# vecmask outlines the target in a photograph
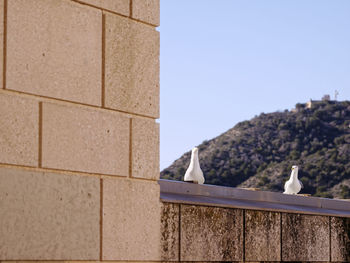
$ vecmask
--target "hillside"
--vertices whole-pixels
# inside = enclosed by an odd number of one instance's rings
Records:
[[[314,101],[310,109],[306,104],[297,104],[295,109],[291,111],[277,112],[267,114],[263,113],[248,121],[240,122],[228,131],[209,141],[205,141],[198,146],[200,162],[207,184],[237,187],[252,187],[264,190],[281,192],[285,181],[289,178],[291,165],[299,165],[299,178],[305,186],[300,193],[307,193],[315,196],[341,198],[350,198],[350,101],[337,102],[333,101]],[[165,179],[182,180],[190,160],[190,152],[187,152],[170,166],[161,172],[161,178]]]

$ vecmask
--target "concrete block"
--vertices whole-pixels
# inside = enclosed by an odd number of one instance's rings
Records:
[[[77,0],[80,2],[86,3],[104,9],[120,14],[127,16],[129,16],[130,12],[130,1],[132,0]]]
[[[122,114],[114,112],[98,110],[85,107],[60,105],[49,103],[43,103],[43,122],[42,163],[43,167],[49,168],[114,175],[127,176],[129,172],[129,119]]]
[[[4,88],[3,85],[3,71],[4,59],[3,55],[4,31],[4,0],[0,0],[0,89]]]
[[[41,260],[16,260],[14,261],[1,261],[1,263],[66,263],[70,262],[72,263],[75,261],[64,261],[48,260],[43,261]],[[84,261],[84,263],[98,263],[95,261]]]
[[[159,33],[153,27],[122,17],[110,14],[106,14],[105,69],[105,107],[132,113],[148,116],[155,118],[159,118]]]
[[[45,260],[45,261],[36,260],[34,261],[30,260],[26,260],[20,261],[22,260],[17,260],[15,261],[1,261],[1,263],[102,263],[102,261],[96,261],[78,260],[60,261],[49,261]],[[140,261],[112,261],[109,263],[139,263]],[[142,261],[144,263],[158,263],[160,262],[154,261]]]
[[[103,260],[128,260],[147,261],[151,260],[160,261],[160,241],[161,237],[160,232],[160,190],[157,182],[144,181],[110,177],[103,179],[103,243],[102,256]]]
[[[0,168],[0,213],[1,217],[0,224],[0,260],[98,260],[100,237],[99,233],[100,207],[100,182],[98,177],[48,173],[4,168]]]
[[[242,210],[212,207],[181,205],[181,227],[180,225],[181,233],[180,243],[181,249],[181,261],[242,261],[243,257],[243,221]]]
[[[331,261],[334,262],[350,262],[350,218],[343,218],[331,217]]]
[[[179,261],[179,204],[166,203],[162,203],[161,210],[161,261]]]
[[[102,45],[102,11],[66,0],[8,0],[7,33],[7,89],[17,90],[23,92],[94,105],[101,105]]]
[[[134,18],[145,22],[156,26],[159,26],[160,22],[160,1],[158,0],[132,0],[132,17]]]
[[[134,118],[132,121],[132,177],[143,178],[149,179],[158,180],[160,175],[159,160],[159,124],[152,119],[148,119]]]
[[[39,132],[39,105],[38,101],[29,99],[14,95],[9,95],[2,93],[0,93],[0,152],[0,163],[5,163],[30,166],[38,166],[38,144],[39,140],[38,136]]]
[[[83,261],[76,260],[78,261],[72,260],[67,261],[63,260],[65,261],[47,260],[44,261],[40,260],[16,260],[14,261],[1,261],[1,263],[83,263],[81,262]],[[85,263],[98,263],[101,261],[90,261],[84,260],[83,262]]]
[[[317,216],[294,214],[290,214],[282,213],[282,261],[329,261],[329,218],[326,216]]]
[[[245,219],[245,259],[248,261],[280,261],[281,247],[280,230],[281,232],[280,219],[280,213],[248,210],[247,209]]]

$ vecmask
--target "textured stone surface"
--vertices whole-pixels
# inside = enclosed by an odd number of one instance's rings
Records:
[[[1,261],[1,263],[56,263],[75,262],[73,261],[59,261],[47,260],[43,261],[39,260],[28,260],[30,261],[24,260],[16,260],[14,261]],[[96,261],[84,261],[84,263],[96,263]]]
[[[155,180],[159,179],[160,174],[159,161],[159,124],[152,119],[148,119],[134,118],[132,121],[132,176],[134,177],[151,179]]]
[[[160,1],[158,0],[132,0],[132,17],[139,20],[158,26],[159,26],[160,18]]]
[[[127,176],[129,172],[129,119],[120,113],[99,110],[76,106],[69,106],[47,103],[43,103],[43,122],[42,163],[43,167],[86,172],[116,175]]]
[[[77,1],[82,2],[93,5],[97,7],[121,14],[124,15],[129,16],[130,5],[130,1],[132,0],[79,0]]]
[[[282,261],[329,261],[329,218],[325,216],[314,216],[295,214],[288,214],[282,213]]]
[[[163,203],[161,207],[161,261],[179,261],[179,204]]]
[[[280,213],[247,210],[245,218],[245,259],[248,261],[280,261],[281,248],[280,227]]]
[[[69,1],[65,0],[58,1],[54,0],[8,0],[7,33],[7,88],[19,91],[95,105],[101,105],[101,100],[102,22],[102,11]]]
[[[143,261],[152,260],[160,261],[160,215],[159,186],[157,182],[135,180],[109,177],[103,179],[103,256],[103,260],[141,260]]]
[[[106,23],[105,76],[105,106],[110,108],[157,118],[159,117],[159,33],[153,27],[125,18],[110,14],[106,14]]]
[[[102,263],[102,261],[94,261],[86,260],[82,261],[78,260],[74,260],[54,261],[50,261],[44,260],[46,261],[36,260],[31,260],[27,261],[27,260],[24,261],[18,260],[14,261],[1,261],[1,263]],[[111,261],[111,263],[139,263],[139,261]],[[154,261],[141,261],[144,263],[158,263],[160,262]]]
[[[39,260],[17,260],[13,261],[1,261],[1,263],[82,263],[81,261],[77,260],[70,260],[68,261],[64,260],[60,261],[54,260],[47,260],[43,261]],[[99,261],[92,261],[84,260],[84,263],[99,263]]]
[[[38,126],[39,120],[39,102],[18,96],[17,96],[0,93],[0,163],[6,163],[31,166],[38,166],[38,136],[39,130]]]
[[[3,64],[4,66],[3,59],[3,47],[4,27],[4,23],[3,25],[4,19],[4,0],[0,0],[0,89],[4,88],[3,87]]]
[[[0,213],[1,217],[0,224],[0,260],[67,260],[71,259],[88,260],[97,260],[99,256],[99,236],[100,194],[99,190],[100,184],[98,178],[92,177],[38,172],[4,168],[0,168]]]
[[[181,242],[181,261],[238,261],[242,260],[243,246],[243,221],[242,210],[222,208],[198,206],[181,205]]]
[[[331,261],[346,262],[350,262],[350,218],[343,218],[331,217]]]

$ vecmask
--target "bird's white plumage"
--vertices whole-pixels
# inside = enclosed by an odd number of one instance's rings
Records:
[[[205,180],[203,174],[203,173],[200,167],[198,156],[198,147],[197,149],[196,147],[192,149],[191,160],[188,168],[186,172],[184,177],[184,181],[191,181],[195,183],[202,184],[203,184]]]
[[[292,169],[291,175],[288,181],[287,180],[284,186],[285,191],[283,192],[286,194],[296,194],[300,191],[303,186],[301,181],[298,178],[298,166],[293,166]]]

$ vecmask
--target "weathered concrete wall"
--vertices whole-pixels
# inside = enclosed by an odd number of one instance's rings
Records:
[[[0,261],[56,260],[129,261],[160,261],[160,210],[158,177],[159,173],[159,126],[155,121],[159,116],[159,34],[155,27],[159,25],[159,0],[0,0],[0,240]]]
[[[163,203],[162,208],[161,230],[162,234],[162,261],[223,261],[248,262],[350,262],[350,218],[343,218],[324,216],[285,213],[228,208],[174,203]]]

